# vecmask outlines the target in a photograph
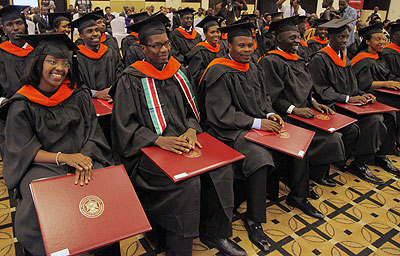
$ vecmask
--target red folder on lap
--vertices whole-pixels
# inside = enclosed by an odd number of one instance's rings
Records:
[[[312,109],[315,114],[314,118],[307,119],[307,118],[300,117],[292,114],[288,116],[290,117],[304,123],[322,130],[329,133],[332,133],[344,127],[357,121],[356,119],[337,113],[333,114],[335,115],[325,114],[321,113],[314,109]]]
[[[250,141],[281,152],[298,158],[303,159],[314,136],[315,132],[305,129],[285,122],[284,131],[278,134],[276,133],[267,133],[260,131],[256,130],[252,130],[247,133],[244,138]]]
[[[395,111],[399,111],[399,109],[395,108],[392,107],[379,102],[358,106],[350,104],[336,103],[335,105],[358,115],[372,114],[390,112]]]
[[[168,176],[174,183],[215,169],[243,159],[245,156],[205,132],[197,135],[199,141],[202,147],[201,149],[197,147],[189,153],[177,154],[160,148],[155,146],[144,148],[141,149],[144,154]]]
[[[386,89],[380,88],[378,89],[374,89],[374,91],[383,92],[383,93],[387,93],[400,96],[400,90]]]
[[[30,185],[31,191],[38,216],[43,239],[47,255],[55,256],[70,255],[75,255],[101,247],[144,232],[150,231],[151,227],[149,223],[129,178],[123,166],[119,165],[93,171],[92,178],[88,185],[74,185],[75,175],[70,175],[32,181]]]
[[[96,111],[97,116],[101,116],[108,115],[112,113],[113,104],[109,103],[107,102],[109,101],[98,99],[92,98],[93,103]]]

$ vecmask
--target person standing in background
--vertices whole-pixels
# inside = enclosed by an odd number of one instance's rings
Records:
[[[285,0],[278,0],[276,3],[277,6],[280,12],[283,12],[283,17],[285,18],[297,15],[305,15],[306,13],[304,9],[302,9],[301,4],[301,0],[290,0],[290,5],[288,6],[282,4],[287,1]]]
[[[346,19],[353,20],[352,22],[348,24],[349,30],[349,39],[347,43],[347,46],[350,46],[354,41],[354,34],[357,17],[357,11],[353,8],[349,6],[349,0],[339,0],[339,7],[340,15],[342,19]]]
[[[81,13],[86,13],[91,12],[92,6],[91,0],[75,0],[75,4],[74,6],[78,13],[83,14]]]
[[[226,20],[227,25],[229,25],[234,22],[240,17],[241,13],[241,11],[246,11],[247,9],[247,4],[245,0],[234,0],[236,1],[230,0],[223,0],[218,4],[216,6],[216,16],[221,16],[225,18]]]

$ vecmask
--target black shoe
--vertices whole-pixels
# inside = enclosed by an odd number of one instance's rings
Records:
[[[321,219],[325,218],[325,216],[315,208],[313,207],[309,201],[305,198],[303,199],[301,203],[299,203],[289,196],[288,196],[286,200],[287,205],[297,208],[301,210],[306,214],[312,217]]]
[[[388,156],[383,156],[385,157],[376,157],[375,160],[375,164],[379,166],[380,167],[382,167],[385,171],[398,175],[400,174],[400,170],[393,165],[391,161],[386,157]]]
[[[314,181],[314,179],[312,180],[319,184],[324,186],[331,187],[335,187],[336,185],[336,181],[335,183],[332,179],[325,178],[318,180],[315,179]]]
[[[311,186],[309,189],[309,198],[313,199],[315,200],[320,198],[320,197],[312,188]]]
[[[203,234],[201,235],[200,236],[200,241],[206,245],[210,248],[214,247],[224,254],[231,256],[247,256],[247,255],[246,251],[234,242],[229,239],[225,238],[220,238],[214,237],[208,234]]]
[[[353,162],[345,169],[356,175],[362,179],[371,183],[375,184],[380,185],[384,184],[384,181],[373,174],[371,170],[365,165],[358,167],[356,165],[353,160]]]
[[[269,248],[266,234],[264,232],[260,223],[256,223],[251,225],[249,225],[247,219],[244,220],[244,225],[248,233],[249,239],[253,244],[263,252],[268,252]]]

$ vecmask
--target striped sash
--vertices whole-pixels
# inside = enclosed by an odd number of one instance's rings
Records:
[[[146,100],[151,118],[155,129],[157,134],[161,136],[167,125],[164,114],[162,109],[157,90],[155,82],[155,79],[148,77],[141,79],[144,90]],[[178,70],[174,75],[178,82],[184,94],[186,99],[195,115],[198,122],[200,122],[200,117],[196,100],[193,91],[192,87],[188,79],[182,71]]]

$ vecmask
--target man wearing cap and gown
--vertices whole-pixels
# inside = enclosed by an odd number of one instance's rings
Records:
[[[8,36],[8,40],[0,44],[0,104],[3,103],[14,95],[21,87],[20,80],[19,80],[26,71],[32,61],[34,48],[25,41],[20,35],[27,34],[27,26],[22,11],[29,6],[9,5],[0,10],[0,15],[4,33]],[[3,144],[4,140],[3,133],[3,125],[0,123],[0,155],[3,155]]]
[[[109,48],[111,48],[120,55],[117,39],[105,32],[107,27],[106,28],[105,20],[103,12],[103,10],[100,10],[92,12],[97,18],[95,21],[101,33],[100,42],[105,45]],[[84,43],[81,37],[75,41],[75,44],[79,46],[84,44]]]
[[[60,12],[56,13],[49,13],[49,21],[53,29],[54,33],[64,33],[68,36],[70,36],[71,32],[71,27],[70,23],[72,19],[72,16],[70,12]]]
[[[201,132],[199,114],[193,87],[193,80],[188,71],[173,57],[169,55],[171,47],[166,31],[165,24],[170,21],[162,12],[132,25],[132,30],[139,33],[141,47],[146,56],[144,61],[138,61],[126,68],[112,92],[114,103],[112,118],[112,132],[113,150],[118,158],[124,165],[134,184],[139,197],[149,219],[166,230],[166,238],[167,244],[166,255],[192,255],[193,238],[200,234],[201,241],[210,247],[214,246],[226,255],[246,255],[246,251],[229,239],[232,234],[231,222],[233,207],[233,171],[230,165],[217,169],[199,176],[195,176],[181,182],[173,183],[151,160],[141,153],[140,148],[154,146],[179,154],[185,153],[194,148],[200,146],[197,140],[197,133]],[[161,112],[158,116],[149,114],[155,107]],[[156,95],[148,94],[149,90],[154,91]]]
[[[299,48],[297,54],[301,57],[308,63],[310,59],[307,41],[305,39],[305,33],[307,29],[307,17],[305,16],[298,16],[296,22],[300,35],[300,43]]]
[[[264,28],[262,32],[262,36],[265,50],[265,53],[276,48],[275,35],[274,37],[273,31],[270,30],[268,25],[268,28]],[[277,21],[282,19],[283,17],[283,13],[281,12],[275,12],[277,13],[273,13],[267,14],[271,16],[271,22]]]
[[[187,61],[190,71],[194,79],[196,89],[198,85],[200,80],[200,79],[208,65],[212,60],[218,57],[221,57],[226,54],[221,47],[220,42],[219,44],[221,34],[218,23],[219,17],[207,15],[202,21],[198,23],[197,27],[203,28],[203,31],[206,37],[206,40],[197,44],[185,57]]]
[[[334,19],[323,25],[328,28],[329,45],[323,48],[312,57],[309,66],[314,83],[315,97],[328,106],[333,107],[335,103],[361,104],[365,104],[369,101],[374,101],[376,97],[371,94],[366,93],[359,89],[356,77],[351,66],[351,62],[345,54],[349,33],[347,25],[352,20],[340,19]],[[386,137],[387,131],[382,114],[370,114],[372,115],[353,116],[359,120],[356,123],[360,130],[360,138],[353,148],[348,149],[354,157],[354,160],[346,169],[365,180],[375,184],[384,184],[383,180],[375,176],[373,172],[368,168],[367,164],[373,164],[376,155],[378,151],[384,152],[385,148],[384,143],[390,139]],[[342,111],[338,106],[336,110],[347,115],[350,113]]]
[[[279,167],[283,170],[290,172],[287,177],[291,191],[285,202],[289,205],[299,208],[309,215],[318,218],[324,218],[324,215],[312,206],[307,199],[309,195],[309,178],[307,164],[307,153],[302,160],[284,156],[267,148],[246,140],[244,137],[252,128],[272,132],[280,132],[284,125],[281,118],[272,107],[271,101],[267,91],[268,83],[267,77],[258,65],[251,61],[253,50],[252,23],[239,23],[222,28],[222,32],[228,32],[229,54],[221,58],[214,59],[207,68],[201,80],[199,88],[201,98],[204,102],[205,112],[207,118],[208,132],[228,145],[234,148],[246,156],[245,160],[238,163],[236,176],[246,180],[247,210],[245,224],[251,242],[265,253],[269,250],[267,238],[260,223],[266,223],[266,213],[265,208],[267,175],[271,173],[276,165],[273,155],[281,159],[285,159]]]
[[[139,38],[138,40],[138,35],[136,32],[132,32],[121,40],[121,49],[122,55],[125,61],[126,55],[126,53],[130,45],[134,44],[138,44]],[[131,14],[129,17],[133,19],[134,23],[136,23],[148,17],[148,12],[140,12],[142,13]],[[127,28],[130,32],[130,26],[129,26]]]
[[[385,45],[380,58],[382,59],[386,66],[391,72],[394,76],[400,77],[400,23],[396,22],[389,25],[390,29],[390,39],[391,43]]]
[[[386,93],[376,91],[375,89],[381,88],[399,90],[400,88],[400,77],[395,75],[386,67],[383,59],[379,58],[379,55],[384,48],[384,36],[381,23],[378,23],[359,30],[358,34],[364,38],[358,49],[359,53],[352,59],[352,68],[355,74],[360,90],[374,94],[379,102],[392,106],[396,108],[400,108],[400,99],[398,96]],[[396,135],[398,128],[398,124],[396,125],[396,118],[399,123],[400,113],[384,113],[385,123],[387,130],[387,137],[393,138],[391,146],[388,141],[383,145],[385,154],[395,154]],[[386,156],[380,154],[376,156],[375,162],[387,171],[397,174],[400,174],[400,170],[393,166]],[[396,139],[399,143],[399,138]]]
[[[313,36],[307,40],[308,49],[309,51],[308,52],[310,56],[318,51],[328,45],[329,41],[327,38],[327,29],[321,26],[323,24],[327,22],[329,20],[321,19],[315,19],[315,32],[314,36]]]
[[[111,99],[108,93],[110,88],[118,79],[124,68],[120,55],[112,48],[110,48],[100,42],[101,33],[96,23],[98,16],[91,13],[88,13],[72,22],[71,26],[76,29],[77,27],[83,42],[83,45],[78,45],[79,51],[77,52],[78,56],[79,70],[81,81],[83,84],[92,90],[92,97],[110,101]]]
[[[176,59],[181,63],[184,63],[184,56],[195,46],[202,41],[201,35],[197,32],[193,26],[193,17],[194,9],[190,8],[185,8],[176,12],[180,17],[181,26],[173,30],[170,34],[170,38],[172,45],[172,56]]]
[[[274,108],[280,116],[284,117],[291,114],[305,118],[314,118],[314,113],[311,108],[323,113],[334,114],[333,110],[326,106],[317,102],[312,96],[313,86],[313,82],[307,67],[307,61],[297,54],[300,44],[300,34],[296,25],[298,17],[294,16],[273,22],[272,21],[270,28],[275,31],[277,43],[277,50],[272,50],[259,63],[266,74],[268,74],[268,91]],[[331,187],[335,187],[335,182],[326,178],[329,176],[330,164],[337,163],[343,163],[345,159],[345,145],[342,139],[343,135],[347,135],[344,139],[351,139],[346,143],[352,145],[358,137],[358,128],[354,126],[347,127],[339,131],[330,134],[293,119],[286,118],[288,122],[314,131],[315,134],[308,150],[309,158],[309,166],[310,178],[319,184]]]
[[[64,81],[60,81],[60,85],[52,91],[42,84],[42,79],[38,85],[29,70],[22,79],[26,84],[2,106],[0,115],[2,123],[5,122],[5,128],[4,177],[7,187],[11,190],[16,189],[18,201],[15,218],[15,233],[19,243],[25,248],[25,255],[46,255],[36,211],[29,186],[32,180],[76,173],[76,176],[83,175],[79,170],[71,167],[71,157],[81,167],[88,168],[87,163],[82,166],[82,158],[91,158],[92,170],[114,165],[110,148],[98,123],[93,105],[90,101],[90,93],[87,89],[75,88],[72,77],[62,72],[61,65],[56,64],[57,68],[53,68],[51,73],[56,72],[61,76],[65,76]],[[35,47],[36,58],[46,58],[40,65],[49,65],[46,60],[68,61],[71,51],[77,47],[65,34],[44,34],[42,35],[30,35],[25,39]],[[119,244],[112,247],[106,252],[95,252],[95,255],[119,255]],[[55,78],[51,75],[48,81],[57,83]],[[43,68],[43,74],[35,74],[41,77],[45,76]],[[78,152],[82,157],[77,158]],[[46,72],[50,72],[47,66]],[[82,179],[80,184],[84,185]],[[89,182],[97,182],[93,180]]]

